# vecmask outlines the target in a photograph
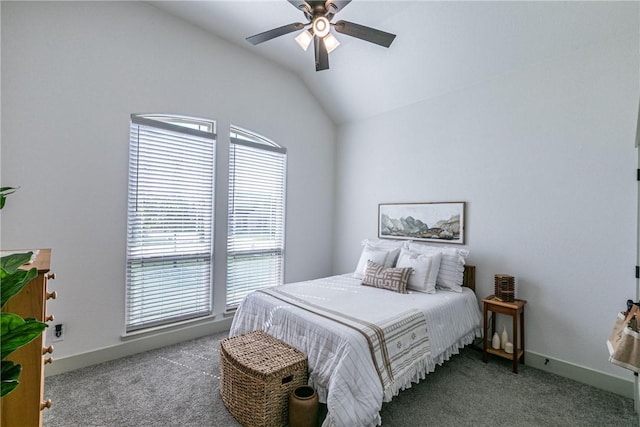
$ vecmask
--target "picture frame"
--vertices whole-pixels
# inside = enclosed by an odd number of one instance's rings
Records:
[[[399,239],[454,244],[465,244],[465,202],[426,202],[424,203],[380,203],[378,207],[378,238]]]

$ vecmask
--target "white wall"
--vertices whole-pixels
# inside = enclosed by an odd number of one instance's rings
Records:
[[[526,300],[526,345],[529,352],[626,379],[633,378],[628,371],[610,365],[605,343],[617,312],[623,309],[626,300],[635,296],[637,185],[635,178],[637,159],[634,143],[639,93],[639,52],[638,33],[619,40],[610,40],[486,82],[362,121],[341,126],[338,130],[336,221],[334,248],[334,274],[354,270],[363,238],[377,235],[377,203],[408,202],[466,201],[466,246],[470,251],[469,263],[477,266],[477,291],[479,298],[493,293],[493,277],[497,272],[515,275],[517,296]]]
[[[219,315],[224,308],[228,131],[230,122],[264,135],[288,149],[288,194],[285,280],[294,281],[328,275],[331,271],[331,236],[334,193],[335,127],[299,79],[290,73],[143,2],[2,2],[2,186],[20,186],[20,190],[10,197],[2,213],[1,248],[53,247],[53,268],[58,278],[50,284],[60,296],[49,304],[49,310],[66,328],[66,339],[55,346],[56,359],[120,345],[124,328],[125,250],[129,117],[131,113],[174,113],[214,119],[218,124],[216,221],[215,310]],[[314,118],[314,132],[308,132],[308,117]],[[154,346],[167,343],[155,336]]]

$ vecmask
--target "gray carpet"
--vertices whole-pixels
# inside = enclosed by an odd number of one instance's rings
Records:
[[[439,367],[422,382],[400,393],[392,402],[384,404],[381,413],[384,426],[638,426],[632,400],[523,365],[518,375],[510,372],[510,361],[494,358],[484,365],[480,352],[466,348],[444,365]],[[223,333],[47,378],[45,384],[45,396],[53,400],[52,408],[44,411],[44,427],[111,426],[221,426],[239,426],[223,405],[219,392],[219,341],[227,336]]]

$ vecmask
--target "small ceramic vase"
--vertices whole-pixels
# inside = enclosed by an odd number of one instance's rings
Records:
[[[505,349],[504,349],[506,353],[511,354],[513,353],[513,344],[511,342],[507,342],[505,345]]]
[[[492,347],[495,349],[500,349],[500,338],[497,332],[495,332],[492,339]]]
[[[503,325],[503,329],[501,337],[501,341],[502,349],[505,350],[506,345],[509,341],[509,340],[505,325],[504,327]]]

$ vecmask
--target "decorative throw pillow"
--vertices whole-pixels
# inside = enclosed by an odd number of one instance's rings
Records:
[[[450,247],[436,247],[414,242],[411,242],[409,246],[410,250],[425,254],[441,253],[441,260],[436,283],[438,288],[458,292],[462,292],[462,287],[464,271],[464,267],[469,251],[465,249],[461,249]]]
[[[368,260],[362,284],[401,293],[407,293],[406,289],[408,280],[413,268],[392,268],[369,261]]]
[[[441,260],[441,253],[422,254],[403,248],[400,253],[396,267],[400,268],[405,267],[411,267],[413,271],[409,278],[407,289],[432,294],[436,292],[436,282]]]
[[[400,251],[400,247],[390,247],[374,246],[367,243],[364,246],[355,271],[353,277],[360,279],[364,277],[366,266],[367,268],[367,261],[371,260],[376,263],[385,266],[390,267],[394,265]]]

